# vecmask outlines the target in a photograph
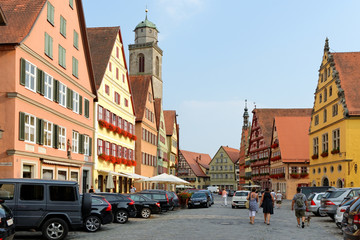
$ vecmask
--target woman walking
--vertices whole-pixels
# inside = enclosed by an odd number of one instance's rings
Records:
[[[266,187],[265,192],[262,197],[260,206],[264,207],[263,208],[264,218],[264,223],[267,223],[265,224],[270,225],[270,215],[273,214],[273,210],[274,202],[275,199],[273,197],[270,193],[269,188],[267,188]]]
[[[259,199],[258,194],[255,193],[255,188],[252,188],[252,189],[247,198],[248,201],[249,199],[249,212],[250,224],[254,224],[255,216],[255,215],[258,210],[258,203]]]

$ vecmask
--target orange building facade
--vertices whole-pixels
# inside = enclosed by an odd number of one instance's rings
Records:
[[[79,181],[82,191],[87,191],[92,180],[91,175],[93,166],[92,153],[92,141],[94,133],[93,124],[93,108],[96,92],[87,39],[85,21],[81,1],[17,1],[10,1],[4,0],[2,4],[2,9],[6,19],[5,25],[0,26],[0,68],[2,85],[0,96],[0,109],[4,114],[0,114],[0,125],[4,132],[3,136],[0,140],[0,177],[5,178],[35,178],[69,180]],[[23,4],[22,8],[17,7],[19,2]]]

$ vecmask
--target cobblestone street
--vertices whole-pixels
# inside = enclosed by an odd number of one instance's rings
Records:
[[[69,233],[68,239],[76,240],[79,239],[130,239],[134,240],[151,239],[157,240],[164,239],[243,239],[249,240],[254,239],[258,240],[267,239],[322,239],[335,240],[342,239],[341,233],[329,217],[312,217],[310,226],[303,229],[296,227],[296,220],[293,213],[290,209],[291,201],[285,201],[281,209],[275,209],[275,212],[271,219],[271,225],[269,226],[263,223],[263,218],[262,209],[258,212],[254,225],[249,225],[248,213],[248,209],[232,209],[230,205],[226,207],[221,205],[221,197],[216,195],[214,204],[211,208],[188,209],[184,209],[152,216],[150,219],[132,218],[126,225],[114,224],[104,225],[101,230],[95,233],[90,233],[79,231]],[[29,240],[40,239],[39,233],[20,232],[16,234],[16,239],[25,239]]]

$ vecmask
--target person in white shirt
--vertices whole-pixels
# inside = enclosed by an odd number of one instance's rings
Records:
[[[222,195],[224,202],[224,206],[227,206],[227,198],[228,194],[226,190],[224,189],[223,188]]]
[[[136,192],[136,188],[132,185],[130,191],[130,193],[135,193]]]
[[[280,210],[281,206],[282,200],[282,195],[280,191],[281,190],[278,190],[276,196],[276,200],[277,208],[279,208]]]

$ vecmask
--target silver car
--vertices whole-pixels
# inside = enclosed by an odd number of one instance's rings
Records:
[[[320,192],[322,193],[311,193],[309,197],[308,198],[308,206],[309,212],[311,212],[315,214],[317,216],[323,216],[321,217],[327,216],[327,214],[319,211],[321,203],[321,199],[325,194],[325,192]]]
[[[243,190],[244,191],[236,191],[233,196],[232,201],[232,208],[241,207],[245,207],[245,204],[247,200],[247,197],[250,192],[251,191],[247,191]]]
[[[338,189],[332,189],[328,190],[321,200],[321,206],[319,210],[321,213],[325,213],[329,216],[334,220],[337,209],[338,206],[344,201],[358,197],[360,192],[360,188],[342,188]]]

